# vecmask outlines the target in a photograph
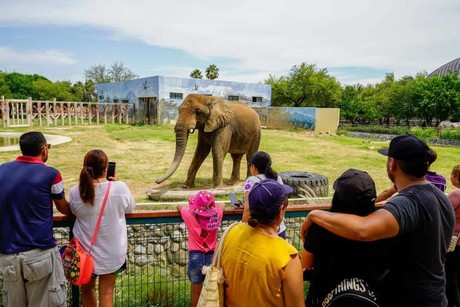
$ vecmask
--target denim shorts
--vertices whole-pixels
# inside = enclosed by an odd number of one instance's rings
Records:
[[[187,274],[191,283],[196,284],[203,283],[205,276],[202,272],[203,266],[209,266],[212,262],[212,258],[215,251],[212,251],[205,253],[198,251],[189,251],[188,271]]]

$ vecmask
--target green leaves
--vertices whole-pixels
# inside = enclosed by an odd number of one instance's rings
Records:
[[[203,79],[203,76],[201,70],[197,69],[195,69],[191,72],[190,77],[192,78],[199,79]]]
[[[339,83],[334,77],[329,76],[326,69],[319,69],[313,64],[302,63],[298,66],[296,65],[292,67],[288,76],[277,77],[270,75],[264,83],[272,85],[272,106],[310,107],[334,107],[340,99],[341,93],[341,88]]]
[[[218,78],[219,76],[219,68],[214,64],[212,64],[208,66],[205,71],[205,76],[206,74],[207,79],[213,80]]]

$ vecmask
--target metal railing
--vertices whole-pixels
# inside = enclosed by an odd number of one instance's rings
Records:
[[[187,251],[187,233],[179,212],[171,210],[159,210],[157,211],[138,211],[126,215],[127,223],[130,230],[128,237],[128,268],[117,277],[114,293],[114,306],[188,306],[190,301],[190,283],[186,275]],[[286,213],[285,222],[287,229],[285,238],[300,251],[302,247],[299,230],[305,216],[313,209],[328,209],[330,205],[326,204],[311,204],[307,205],[290,205]],[[73,223],[73,219],[57,214],[54,218],[55,237],[61,246],[70,240]],[[234,221],[241,219],[241,210],[233,209],[226,209],[221,227],[219,231],[219,237],[224,228]],[[68,306],[80,306],[80,298],[79,287],[68,285]],[[3,306],[3,298],[0,297],[0,306]]]

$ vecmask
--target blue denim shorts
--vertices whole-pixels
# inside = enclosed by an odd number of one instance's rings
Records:
[[[196,284],[203,283],[205,276],[202,272],[203,266],[209,266],[212,262],[212,258],[215,251],[212,251],[205,253],[198,251],[189,251],[188,271],[187,274],[191,283]]]

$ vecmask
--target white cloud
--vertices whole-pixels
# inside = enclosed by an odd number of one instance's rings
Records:
[[[261,82],[271,74],[280,75],[285,73],[293,66],[303,62],[314,63],[319,67],[365,67],[395,72],[396,78],[425,70],[429,72],[449,61],[460,56],[460,19],[457,14],[460,10],[460,2],[448,0],[373,0],[337,0],[319,1],[297,0],[277,1],[255,0],[250,1],[242,0],[229,1],[214,0],[190,1],[186,0],[164,1],[139,0],[135,1],[112,0],[108,1],[93,1],[87,0],[63,2],[58,0],[38,1],[28,0],[2,4],[2,15],[0,26],[46,24],[81,26],[93,26],[113,31],[112,39],[122,40],[126,38],[139,40],[151,45],[180,49],[201,59],[231,58],[236,60],[234,70],[254,71],[251,75],[246,74],[245,81],[258,77]],[[70,55],[56,51],[56,58],[64,62],[72,62]],[[221,75],[233,79],[231,74],[221,70]],[[52,56],[45,53],[40,59],[44,61]],[[185,69],[181,76],[188,75],[191,70]],[[29,56],[22,54],[22,59],[26,60]],[[233,75],[237,80],[241,77]]]
[[[69,65],[75,63],[75,61],[69,53],[64,51],[56,50],[38,50],[20,51],[5,47],[0,47],[0,63],[18,64],[22,65],[27,64],[41,64],[64,65]]]

